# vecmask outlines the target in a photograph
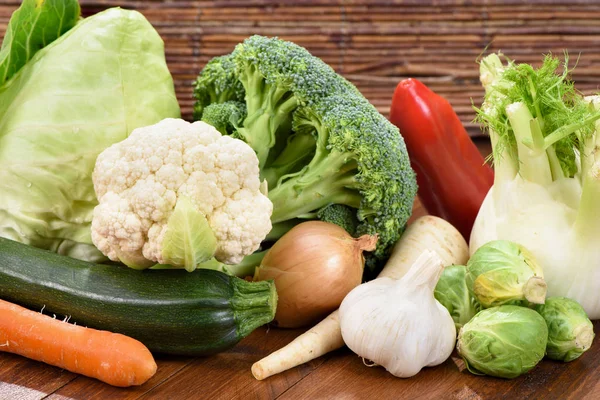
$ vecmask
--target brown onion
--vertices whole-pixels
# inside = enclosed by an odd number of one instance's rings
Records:
[[[293,328],[314,324],[339,307],[346,294],[361,283],[364,266],[363,251],[371,251],[375,249],[378,236],[364,235],[358,238],[354,238],[342,228],[334,224],[320,221],[309,221],[297,225],[279,239],[267,253],[256,271],[254,280],[274,280],[279,298],[274,322],[278,327]]]

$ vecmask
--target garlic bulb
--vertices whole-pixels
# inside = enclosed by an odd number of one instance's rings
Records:
[[[434,290],[443,270],[443,262],[436,253],[428,250],[422,253],[404,277],[399,280],[387,278],[379,278],[356,287],[345,298],[340,307],[340,321],[342,337],[349,348],[360,356],[386,368],[390,373],[398,377],[410,377],[416,375],[424,366],[433,366],[443,363],[452,353],[456,339],[456,332],[453,320],[448,311],[434,297]]]

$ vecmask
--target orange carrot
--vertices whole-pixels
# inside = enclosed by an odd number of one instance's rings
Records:
[[[124,335],[82,327],[32,311],[0,299],[0,351],[9,352],[65,369],[69,371],[97,379],[114,386],[124,387],[142,384],[155,374],[157,366],[149,350],[140,342]]]

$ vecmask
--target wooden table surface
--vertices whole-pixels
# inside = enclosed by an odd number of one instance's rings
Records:
[[[544,360],[529,373],[514,380],[507,380],[471,375],[464,367],[462,360],[455,354],[440,366],[425,369],[413,378],[401,379],[393,377],[382,368],[364,366],[361,359],[346,348],[341,349],[304,365],[262,381],[255,380],[249,371],[252,363],[294,339],[301,331],[260,328],[228,352],[205,358],[185,358],[161,357],[157,359],[158,370],[155,376],[143,386],[125,389],[112,387],[101,382],[10,354],[0,354],[0,400],[22,400],[45,399],[59,400],[74,399],[270,399],[531,399],[600,399],[600,341],[596,340],[592,348],[576,361],[565,363]],[[594,326],[597,332],[600,324],[596,322]]]
[[[112,400],[157,399],[402,399],[600,399],[600,340],[595,340],[592,348],[577,360],[567,363],[544,360],[529,373],[516,379],[508,380],[472,375],[465,369],[464,364],[456,352],[442,365],[422,370],[417,376],[407,379],[395,378],[380,367],[367,368],[360,358],[345,347],[301,366],[262,381],[255,380],[250,372],[251,364],[292,341],[303,330],[287,330],[261,327],[229,351],[205,358],[157,357],[158,370],[155,376],[142,386],[133,388],[115,388],[101,382],[11,354],[0,353],[0,400],[27,400],[108,399]],[[478,146],[484,154],[489,154],[489,143],[479,141]],[[416,201],[413,217],[424,214],[420,204]],[[600,320],[594,323],[595,333],[600,329]]]

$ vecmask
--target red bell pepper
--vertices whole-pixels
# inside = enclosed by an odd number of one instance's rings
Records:
[[[400,82],[395,90],[392,101],[390,119],[399,129],[405,141],[411,160],[411,164],[416,173],[419,186],[418,194],[421,201],[429,213],[445,219],[456,227],[468,241],[472,227],[481,205],[493,182],[493,172],[471,139],[448,101],[435,93],[417,79],[407,79]]]

